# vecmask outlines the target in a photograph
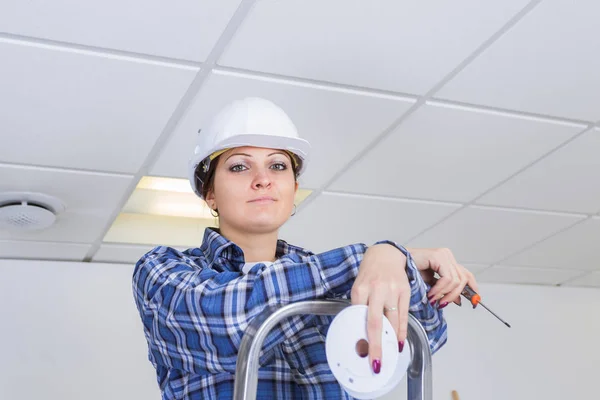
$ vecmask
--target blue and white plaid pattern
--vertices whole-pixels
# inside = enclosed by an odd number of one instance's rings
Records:
[[[157,371],[157,377],[164,399],[232,399],[237,354],[243,334],[252,319],[268,306],[307,300],[334,298],[348,298],[367,246],[355,244],[318,254],[278,241],[276,262],[267,267],[263,264],[254,265],[246,275],[242,273],[244,258],[242,249],[209,227],[205,232],[202,246],[181,252],[169,247],[156,247],[141,258],[136,265],[133,276],[134,298],[142,320],[149,349],[149,359]],[[293,317],[283,322],[267,336],[261,356],[257,397],[284,399],[350,399],[336,381],[328,366],[325,354],[325,336],[332,317],[306,315]],[[410,255],[405,248],[388,241],[382,241],[394,245],[407,255],[407,271],[411,285],[410,311],[422,324],[428,335],[431,349],[434,353],[447,341],[447,330],[442,311],[431,306],[426,298],[429,287],[422,279]]]

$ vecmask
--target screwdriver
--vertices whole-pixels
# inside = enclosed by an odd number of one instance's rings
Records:
[[[511,328],[511,325],[506,322],[482,303],[480,295],[475,292],[469,285],[466,285],[461,294],[470,301],[474,309],[479,303],[483,307],[508,327]]]

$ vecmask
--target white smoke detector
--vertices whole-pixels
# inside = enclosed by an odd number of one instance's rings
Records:
[[[36,231],[46,229],[53,225],[56,220],[58,214],[64,211],[64,205],[57,199],[53,197],[38,193],[24,192],[12,192],[8,193],[0,193],[0,229],[19,232],[30,231]]]

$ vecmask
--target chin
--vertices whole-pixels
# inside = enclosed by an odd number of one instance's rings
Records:
[[[274,218],[273,216],[261,215],[256,215],[253,217],[248,219],[245,225],[249,228],[250,231],[263,233],[270,232],[277,230],[286,222],[283,218]]]

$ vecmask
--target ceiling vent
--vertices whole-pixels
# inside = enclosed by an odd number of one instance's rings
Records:
[[[0,229],[18,232],[38,231],[48,228],[54,224],[58,216],[65,208],[61,201],[53,197],[39,193],[25,192],[0,193]]]

